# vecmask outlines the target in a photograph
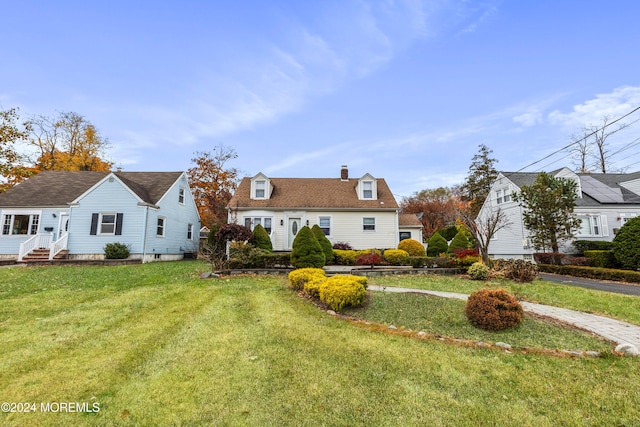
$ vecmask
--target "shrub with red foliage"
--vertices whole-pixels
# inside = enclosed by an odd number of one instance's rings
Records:
[[[454,255],[455,253],[456,258],[464,258],[470,256],[475,257],[479,256],[479,252],[475,249],[456,249],[458,250],[454,250]]]
[[[381,260],[381,258],[379,254],[375,252],[371,252],[369,253],[363,254],[357,257],[356,260],[356,264],[359,265],[370,265],[372,269],[373,268],[375,264],[380,264]]]
[[[519,325],[523,319],[523,310],[521,306],[515,298],[503,289],[481,289],[471,294],[468,298],[465,308],[465,313],[470,322],[475,326],[485,330],[496,331],[511,328]]]

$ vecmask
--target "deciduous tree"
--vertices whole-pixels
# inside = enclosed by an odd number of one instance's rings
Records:
[[[239,171],[235,168],[226,167],[227,162],[238,157],[236,153],[232,148],[219,145],[209,152],[195,152],[195,156],[191,161],[196,165],[187,171],[190,186],[200,213],[202,224],[210,227],[214,224],[223,224],[227,222],[227,215],[226,206],[238,184]]]
[[[558,252],[559,242],[573,237],[580,225],[580,220],[573,215],[577,193],[577,185],[575,181],[565,178],[557,178],[542,171],[537,177],[533,184],[522,186],[519,193],[514,194],[514,199],[523,207],[523,222],[530,234],[531,241],[534,247],[543,250],[551,248],[553,252]]]
[[[37,150],[38,156],[33,163],[37,171],[50,170],[95,171],[109,171],[113,163],[104,159],[106,152],[110,145],[107,139],[101,136],[95,126],[82,116],[73,112],[63,112],[54,118],[40,115],[32,117],[30,121],[31,132],[29,138],[29,144]]]
[[[401,212],[406,213],[421,214],[421,221],[423,225],[423,239],[426,240],[436,231],[446,226],[454,224],[457,218],[457,213],[462,205],[461,201],[456,188],[440,187],[435,189],[426,189],[416,193],[412,196],[404,199],[401,203]]]
[[[4,178],[0,185],[0,192],[4,191],[31,175],[32,171],[23,163],[24,158],[19,153],[15,145],[28,140],[30,125],[28,122],[19,123],[20,120],[17,107],[6,110],[0,110],[0,175]]]

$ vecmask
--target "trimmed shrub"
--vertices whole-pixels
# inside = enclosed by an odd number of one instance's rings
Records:
[[[523,321],[523,310],[521,306],[515,298],[503,289],[481,289],[471,294],[468,298],[465,308],[465,315],[473,325],[484,330],[497,331],[507,329],[518,326]]]
[[[318,224],[315,224],[311,229],[321,246],[325,257],[325,265],[333,263],[334,257],[333,249],[331,243],[322,230]]]
[[[616,260],[623,269],[635,270],[640,268],[640,217],[636,217],[626,221],[624,225],[620,229],[613,240],[613,252]]]
[[[407,251],[400,249],[389,249],[384,252],[384,260],[392,265],[404,265],[408,264],[409,254]]]
[[[430,257],[436,257],[448,251],[448,244],[446,240],[437,232],[429,238],[427,244],[426,255]]]
[[[319,242],[311,230],[308,226],[303,226],[298,232],[292,244],[291,263],[295,268],[320,268],[324,266],[326,258]]]
[[[427,257],[423,256],[419,257],[410,256],[407,261],[409,265],[410,265],[414,268],[423,268],[426,264]]]
[[[459,231],[455,224],[450,226],[439,230],[437,230],[437,233],[441,235],[447,242],[453,239],[455,236]]]
[[[467,249],[470,247],[470,243],[467,237],[465,232],[459,231],[451,241],[447,250],[451,253],[455,253],[458,251]]]
[[[355,261],[357,265],[370,265],[372,269],[376,264],[380,264],[381,260],[381,256],[376,252],[369,252],[358,255]]]
[[[583,254],[587,251],[596,250],[612,250],[613,247],[613,243],[608,241],[601,241],[581,240],[577,240],[572,244],[576,249],[578,253]]]
[[[486,265],[481,262],[475,262],[468,268],[467,272],[472,280],[486,280],[489,274],[489,269]]]
[[[594,267],[610,268],[614,268],[616,266],[616,262],[614,254],[612,250],[585,250],[583,255],[591,261],[590,265]]]
[[[438,256],[436,257],[427,257],[425,260],[425,266],[429,268],[449,268],[454,267],[455,262],[452,258],[446,257],[442,257]]]
[[[325,279],[326,275],[324,270],[320,268],[300,268],[290,272],[288,276],[289,284],[292,289],[296,290],[300,290],[304,288],[305,283],[313,281],[321,281]]]
[[[531,282],[535,279],[539,270],[537,265],[521,259],[499,259],[494,261],[493,266],[493,270],[498,273],[498,276],[513,280],[520,283]]]
[[[221,225],[216,234],[217,239],[224,241],[248,241],[252,239],[253,235],[251,229],[243,225],[235,223],[230,223],[228,224]]]
[[[590,266],[591,264],[591,259],[587,257],[573,256],[565,258],[565,263],[569,265],[586,266]]]
[[[366,293],[366,289],[362,282],[363,276],[353,276],[337,275],[328,278],[321,283],[319,289],[319,294],[320,300],[328,305],[334,310],[338,311],[347,306],[357,307],[364,304]]]
[[[606,280],[627,282],[640,283],[640,272],[636,271],[617,269],[591,267],[587,267],[566,265],[559,266],[553,265],[540,265],[539,267],[540,271],[551,273],[602,280]]]
[[[112,243],[107,243],[104,248],[104,254],[106,259],[125,259],[129,257],[130,253],[129,246],[118,242]]]
[[[270,238],[265,228],[262,225],[258,224],[254,226],[251,242],[255,247],[263,250],[269,252],[273,251],[272,243]]]
[[[414,239],[405,239],[400,241],[398,245],[397,249],[406,251],[410,256],[425,256],[426,252],[423,244],[418,241]]]
[[[346,250],[334,249],[334,262],[339,265],[354,265],[357,257],[357,252],[353,250]]]

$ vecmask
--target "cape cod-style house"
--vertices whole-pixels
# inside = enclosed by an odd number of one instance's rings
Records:
[[[30,178],[0,195],[0,259],[14,259],[18,260],[66,258],[73,259],[104,259],[104,248],[107,243],[121,243],[129,246],[130,259],[140,259],[144,261],[181,259],[187,254],[197,254],[199,240],[200,218],[188,184],[186,174],[182,172],[130,172],[44,171]]]
[[[581,221],[581,226],[573,240],[594,240],[611,241],[617,232],[627,220],[640,215],[640,172],[628,173],[576,173],[565,167],[548,173],[555,177],[573,179],[577,185],[577,195],[574,213]],[[490,192],[481,209],[478,218],[492,214],[499,208],[506,214],[510,227],[499,230],[491,241],[489,247],[489,255],[493,258],[511,258],[532,260],[534,252],[540,251],[531,246],[528,232],[523,223],[522,207],[513,200],[513,195],[518,192],[522,186],[534,184],[538,174],[534,172],[501,172],[491,188]],[[573,241],[565,242],[560,252],[570,253],[574,251],[572,245]]]
[[[333,244],[340,242],[349,243],[353,249],[395,248],[401,239],[412,238],[422,242],[422,225],[415,215],[400,215],[398,205],[385,180],[367,173],[359,178],[349,178],[347,166],[342,166],[340,176],[333,178],[272,178],[260,173],[252,177],[243,178],[227,206],[229,222],[242,224],[252,229],[258,224],[262,225],[270,235],[274,251],[289,251],[300,227],[318,225]]]

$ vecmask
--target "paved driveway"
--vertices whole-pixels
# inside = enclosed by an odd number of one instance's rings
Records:
[[[537,276],[547,281],[586,288],[599,290],[622,294],[640,296],[640,284],[636,285],[626,284],[617,282],[603,281],[570,276],[566,276],[548,273],[539,273]]]

